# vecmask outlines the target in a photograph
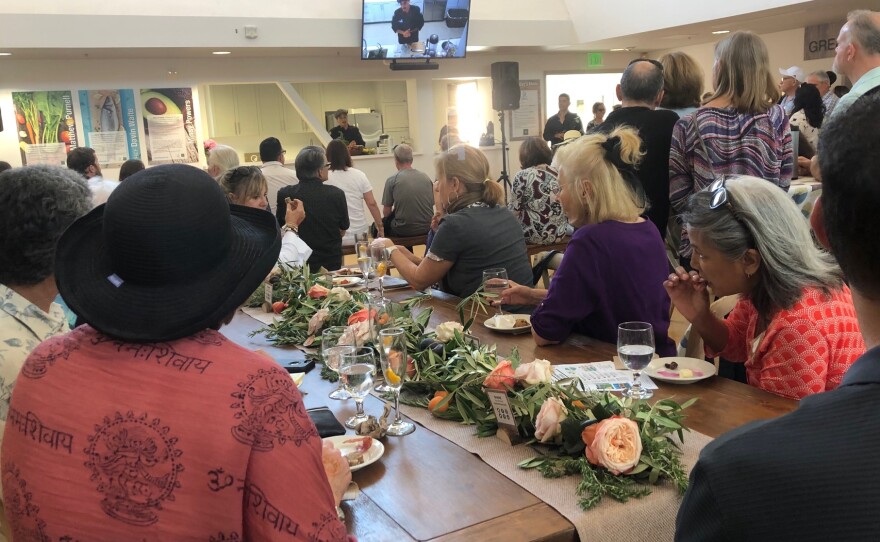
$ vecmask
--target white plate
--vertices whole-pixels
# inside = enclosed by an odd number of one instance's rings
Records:
[[[651,361],[645,371],[651,378],[670,383],[677,384],[686,384],[700,381],[714,376],[716,371],[714,364],[699,359],[684,357],[669,357],[665,358],[657,358]],[[693,371],[693,376],[687,377],[680,376],[681,369],[687,369]],[[670,369],[665,367],[665,365],[675,361],[678,365],[676,369]]]
[[[384,446],[378,439],[373,439],[372,444],[365,454],[363,463],[351,467],[351,471],[357,471],[379,460],[384,453]],[[348,442],[345,441],[362,438],[352,434],[343,435],[328,437],[323,440],[332,442],[335,448],[341,451],[344,456],[355,451],[358,441]]]
[[[484,321],[484,326],[494,331],[502,333],[515,334],[524,333],[531,329],[530,319],[530,315],[526,314],[507,314],[503,315],[512,317],[516,320],[522,319],[528,321],[529,325],[510,328],[503,328],[497,327],[496,322],[497,315]]]
[[[341,276],[333,278],[333,286],[353,287],[363,282],[363,278],[356,276]]]

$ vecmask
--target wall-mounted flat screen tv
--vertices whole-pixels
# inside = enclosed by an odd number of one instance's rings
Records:
[[[464,58],[466,52],[471,0],[363,0],[362,53],[362,59],[369,60],[397,59]]]

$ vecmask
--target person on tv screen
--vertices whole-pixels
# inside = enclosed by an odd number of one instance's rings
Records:
[[[392,29],[398,36],[398,44],[412,44],[419,41],[419,32],[425,24],[424,18],[419,7],[411,5],[410,0],[397,0],[401,6],[394,12],[391,23]]]

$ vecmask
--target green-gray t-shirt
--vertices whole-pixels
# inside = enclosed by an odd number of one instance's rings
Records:
[[[385,184],[382,200],[383,206],[393,206],[395,216],[391,225],[396,235],[401,236],[413,236],[425,234],[429,229],[434,210],[433,185],[429,177],[422,172],[411,168],[407,168],[388,178]]]

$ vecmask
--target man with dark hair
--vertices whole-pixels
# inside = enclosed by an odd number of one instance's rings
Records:
[[[298,184],[299,180],[294,172],[284,166],[286,152],[283,148],[280,141],[274,137],[269,137],[262,141],[259,148],[261,161],[264,163],[261,170],[267,182],[268,188],[267,195],[271,211],[287,209],[285,204],[272,209],[272,203],[276,202],[278,192],[284,187]]]
[[[322,267],[331,271],[339,269],[342,264],[342,237],[350,226],[347,203],[345,193],[339,188],[325,184],[329,175],[329,168],[324,149],[316,146],[307,146],[300,151],[295,160],[296,173],[301,182],[297,185],[285,187],[278,192],[276,210],[276,217],[280,225],[285,224],[286,207],[285,198],[300,199],[307,211],[306,219],[299,225],[298,235],[313,251],[308,260],[310,269],[314,272]]]
[[[583,133],[583,125],[581,120],[577,114],[569,112],[570,102],[569,94],[563,93],[558,96],[559,113],[547,120],[543,133],[543,139],[549,142],[553,145],[563,142],[565,133],[572,130]]]
[[[108,180],[103,179],[101,168],[94,149],[87,147],[79,147],[71,150],[67,155],[67,167],[77,172],[87,179],[89,188],[91,190],[93,206],[97,206],[107,202],[110,194],[120,183],[116,181]]]
[[[400,6],[393,14],[391,22],[392,29],[397,35],[398,43],[402,45],[409,45],[419,42],[419,31],[423,28],[425,21],[420,9],[418,6],[412,6],[410,0],[396,0]]]
[[[880,253],[876,241],[880,233],[880,185],[876,181],[876,172],[880,165],[880,155],[875,151],[880,143],[880,92],[865,96],[833,118],[820,134],[819,150],[823,179],[823,213],[812,215],[818,238],[833,252],[847,278],[864,340],[869,350],[850,367],[838,389],[804,398],[797,410],[774,420],[753,423],[725,434],[705,447],[691,474],[690,485],[678,513],[676,541],[748,540],[836,540],[859,541],[876,540],[880,522],[874,508],[880,497],[880,472],[872,467],[880,442],[880,350]]]
[[[414,236],[426,234],[429,230],[434,211],[434,197],[432,181],[426,174],[412,167],[413,151],[409,145],[399,144],[394,149],[395,166],[398,172],[386,180],[382,198],[385,235],[390,236]]]
[[[337,123],[336,127],[332,128],[329,132],[331,139],[342,139],[346,141],[350,150],[357,145],[364,146],[365,142],[359,130],[356,126],[349,125],[348,120],[348,111],[344,109],[339,109],[334,113],[334,117]]]
[[[664,76],[662,67],[658,61],[647,59],[636,59],[626,68],[616,89],[617,97],[622,103],[622,107],[611,112],[598,130],[608,133],[620,125],[627,125],[636,129],[643,141],[642,149],[645,153],[637,172],[650,204],[645,216],[658,227],[661,238],[665,238],[670,209],[669,192],[669,156],[673,129],[679,117],[674,111],[657,109],[663,97]]]

